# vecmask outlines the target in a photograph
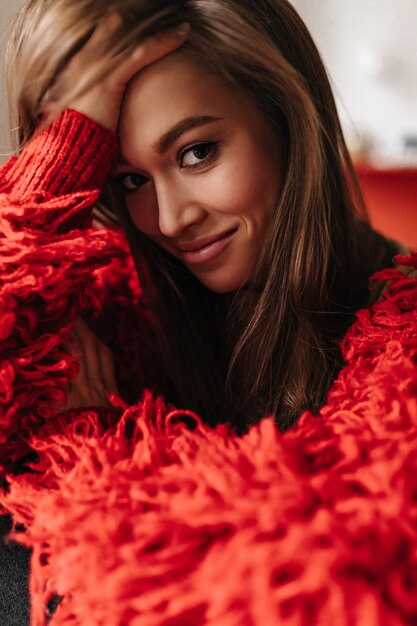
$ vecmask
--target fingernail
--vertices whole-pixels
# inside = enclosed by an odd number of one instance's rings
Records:
[[[188,22],[184,22],[175,28],[175,32],[180,36],[184,36],[188,34],[190,31],[191,27],[189,23]]]

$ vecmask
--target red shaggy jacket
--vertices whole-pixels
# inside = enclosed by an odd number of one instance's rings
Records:
[[[74,111],[67,111],[0,171],[0,462],[3,478],[0,502],[15,522],[13,539],[32,549],[30,585],[33,625],[180,626],[209,624],[215,626],[277,625],[394,626],[417,623],[417,282],[394,269],[378,275],[391,284],[381,301],[360,312],[342,344],[346,365],[334,384],[319,415],[304,414],[294,429],[282,435],[268,416],[241,438],[224,425],[211,430],[190,412],[177,410],[144,388],[158,389],[163,384],[149,319],[123,235],[114,229],[98,230],[91,227],[91,211],[118,150],[114,135]],[[79,314],[94,322],[94,330],[109,344],[115,354],[122,393],[133,402],[130,407],[114,396],[115,410],[88,408],[53,417],[50,408],[78,368],[75,359],[60,350]],[[417,268],[417,255],[399,259],[402,264]],[[48,611],[52,601],[59,606],[51,617]]]

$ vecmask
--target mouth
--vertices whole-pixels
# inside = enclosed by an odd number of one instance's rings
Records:
[[[223,252],[235,235],[238,229],[237,228],[218,235],[188,243],[177,247],[181,260],[188,265],[198,265],[206,263],[214,259]]]

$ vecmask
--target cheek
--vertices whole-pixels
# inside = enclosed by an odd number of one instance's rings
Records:
[[[202,177],[199,191],[213,209],[225,213],[255,220],[259,214],[271,213],[279,195],[281,185],[279,167],[276,161],[265,158],[259,158],[255,160],[248,155],[243,159],[241,154],[240,158],[227,160],[212,172],[211,176]]]
[[[232,215],[240,213],[241,201],[242,197],[240,191],[239,176],[236,176],[236,169],[228,164],[221,164],[209,172],[200,176],[195,176],[190,185],[190,191],[195,201],[200,203],[207,208],[208,212],[217,212]]]

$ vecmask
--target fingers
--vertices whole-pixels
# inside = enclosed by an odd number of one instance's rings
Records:
[[[95,29],[92,34],[85,46],[86,52],[90,48],[95,50],[97,46],[101,45],[104,42],[120,27],[122,21],[120,15],[114,12],[107,15]]]
[[[177,49],[186,41],[190,28],[189,24],[184,24],[176,29],[166,30],[143,41],[137,46],[127,58],[120,60],[110,74],[95,84],[89,89],[83,91],[83,78],[88,85],[88,76],[91,76],[91,70],[102,57],[103,48],[102,44],[116,28],[120,19],[117,15],[113,15],[99,25],[85,45],[70,61],[56,83],[44,99],[43,108],[46,115],[46,124],[42,124],[42,129],[56,117],[62,106],[72,108],[79,111],[110,130],[116,132],[125,90],[128,83],[133,77],[145,67]],[[80,88],[80,92],[65,100],[65,93],[70,93],[75,84]],[[60,100],[64,95],[64,101]]]
[[[100,357],[101,375],[106,391],[115,393],[119,394],[116,378],[115,372],[114,361],[112,353],[108,346],[101,342],[100,341],[99,347],[100,353]]]
[[[56,406],[60,411],[75,408],[90,406],[109,406],[108,392],[118,393],[113,357],[110,349],[94,334],[80,317],[76,322],[69,341],[64,344],[64,351],[78,358],[79,370],[77,376],[70,381],[67,398],[65,406]]]
[[[191,26],[187,23],[183,23],[175,29],[166,30],[148,38],[137,46],[127,58],[123,60],[106,81],[108,85],[115,85],[125,84],[139,71],[146,66],[156,61],[180,47],[188,37]],[[103,45],[120,25],[121,21],[120,15],[112,14],[105,19],[95,30],[81,51],[71,60],[68,70],[82,72],[89,64],[93,63],[101,53]]]
[[[115,78],[119,84],[125,84],[131,80],[135,74],[145,67],[157,61],[163,57],[171,53],[183,45],[187,38],[190,30],[189,24],[185,23],[176,29],[165,31],[148,39],[137,47],[128,58],[118,69]]]
[[[86,385],[87,388],[92,389],[96,386],[96,384],[100,379],[100,369],[101,371],[98,343],[98,339],[92,332],[82,318],[78,318],[73,329],[74,346],[77,350],[80,367],[79,380],[80,384]]]
[[[103,400],[105,398],[107,401],[107,392],[118,392],[114,366],[114,362],[112,353],[109,347],[100,340],[90,329],[83,319],[79,318],[76,323],[73,334],[76,341],[76,345],[82,347],[82,355],[80,359],[80,364],[85,370],[84,375],[80,378],[80,382],[87,385],[90,390]]]
[[[87,42],[68,63],[43,99],[41,107],[44,117],[43,121],[39,126],[39,133],[54,120],[63,108],[71,108],[79,111],[109,130],[116,132],[125,90],[128,83],[142,69],[174,51],[184,44],[188,37],[191,25],[184,23],[175,29],[167,29],[144,40],[125,58],[126,51],[113,59],[117,64],[108,75],[94,83],[88,89],[89,81],[94,78],[94,67],[100,64],[107,43],[121,25],[121,17],[114,12],[105,18],[92,33]]]

